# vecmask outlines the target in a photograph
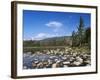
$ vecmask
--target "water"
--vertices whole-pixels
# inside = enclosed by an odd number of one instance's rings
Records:
[[[23,66],[26,66],[28,68],[32,68],[32,62],[36,62],[34,63],[38,62],[52,60],[61,60],[61,57],[59,56],[50,55],[46,54],[32,54],[34,55],[28,54],[24,54],[23,57]]]
[[[24,53],[23,56],[23,68],[26,69],[31,69],[38,68],[37,65],[39,65],[39,63],[43,64],[45,62],[49,63],[44,66],[42,66],[40,65],[41,69],[42,68],[49,66],[51,69],[52,67],[52,65],[57,62],[61,62],[59,63],[60,65],[60,67],[69,66],[67,65],[71,66],[75,66],[76,65],[72,63],[75,63],[75,59],[77,62],[76,58],[77,60],[77,56],[78,57],[83,60],[87,61],[91,61],[89,59],[88,57],[86,60],[84,58],[85,58],[83,54],[83,58],[83,59],[79,57],[79,56],[65,55],[60,55],[62,54],[58,55],[52,54],[54,55],[50,54],[46,54],[42,53],[36,54],[38,53],[31,54],[31,52],[27,52],[29,53]],[[90,65],[90,62],[88,63],[83,63],[80,65],[79,66],[83,65],[82,66]],[[32,63],[36,64],[36,66],[37,67],[33,67],[32,64]]]

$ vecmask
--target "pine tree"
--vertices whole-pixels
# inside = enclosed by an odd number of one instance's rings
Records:
[[[72,46],[82,46],[82,44],[84,44],[85,39],[84,41],[85,33],[84,22],[82,17],[80,17],[79,25],[78,28],[77,32],[73,31],[72,34]]]
[[[85,31],[84,26],[84,22],[81,16],[80,19],[78,30],[78,34],[79,46],[82,46],[82,44],[84,41],[84,37],[85,33],[84,35]]]

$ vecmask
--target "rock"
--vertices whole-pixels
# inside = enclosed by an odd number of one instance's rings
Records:
[[[35,68],[37,67],[37,64],[36,63],[32,63],[32,67]]]
[[[37,68],[43,68],[44,67],[42,62],[40,62],[37,64]]]
[[[48,64],[52,64],[53,62],[53,61],[49,59],[48,62]]]
[[[77,58],[76,56],[76,61],[73,62],[73,65],[79,66],[80,65],[83,63],[83,59],[78,56]]]
[[[49,62],[45,61],[43,62],[44,66],[48,65],[48,63]]]
[[[50,51],[47,51],[47,54],[50,54]]]
[[[36,54],[41,54],[41,52],[39,51],[37,51]]]
[[[71,56],[69,61],[71,62],[75,61],[75,57],[73,57]]]
[[[77,52],[75,52],[74,51],[73,56],[76,56],[77,54]]]
[[[78,56],[77,58],[76,56],[76,61],[82,63],[83,63],[83,59]]]
[[[40,62],[37,60],[33,62],[36,63],[36,64]]]
[[[67,65],[71,63],[68,61],[63,62],[64,65]]]
[[[78,66],[82,64],[82,63],[75,61],[74,60],[73,65]]]
[[[59,61],[57,60],[59,59],[54,59],[55,62]]]
[[[60,61],[55,62],[57,63],[52,64],[52,68],[55,68],[60,67]]]
[[[63,60],[66,60],[68,58],[66,57],[62,57]]]
[[[57,64],[55,62],[53,65],[52,63],[52,68],[56,68],[57,66]]]

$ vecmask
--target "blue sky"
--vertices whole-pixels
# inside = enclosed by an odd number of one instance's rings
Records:
[[[26,40],[31,40],[29,39],[36,40],[40,40],[45,38],[64,36],[70,36],[72,32],[72,31],[76,31],[79,24],[80,15],[83,18],[85,27],[90,27],[91,21],[90,22],[91,18],[91,15],[88,13],[79,13],[63,12],[59,12],[43,11],[39,11],[27,10],[23,10],[23,39]]]

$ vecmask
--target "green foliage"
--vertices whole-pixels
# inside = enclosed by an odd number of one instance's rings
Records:
[[[82,17],[80,17],[80,21],[79,24],[78,29],[75,33],[75,31],[72,32],[72,47],[77,46],[75,47],[80,46],[81,47],[82,46],[86,46],[90,47],[91,34],[90,27],[86,28],[85,29],[84,23],[84,19],[83,21]]]

